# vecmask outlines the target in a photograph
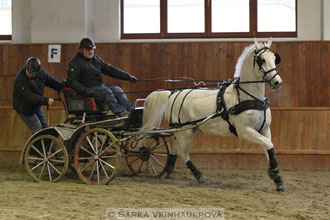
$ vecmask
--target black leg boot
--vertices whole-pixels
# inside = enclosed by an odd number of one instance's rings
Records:
[[[269,164],[270,166],[268,170],[268,174],[270,178],[274,181],[277,187],[276,190],[279,192],[285,191],[285,188],[283,183],[282,178],[279,173],[277,161],[274,154],[274,150],[273,148],[269,150],[267,150],[267,151],[269,158]]]
[[[187,166],[191,171],[194,175],[196,179],[197,179],[199,183],[201,183],[205,181],[205,178],[201,172],[195,167],[193,163],[189,160],[186,164]]]
[[[168,157],[168,160],[167,165],[165,171],[166,169],[167,174],[166,178],[171,178],[171,177],[173,173],[177,157],[177,155],[172,155],[171,153]]]

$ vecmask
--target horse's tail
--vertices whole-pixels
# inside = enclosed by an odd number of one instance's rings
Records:
[[[169,91],[163,90],[165,91],[155,91],[148,95],[144,104],[143,119],[142,128],[141,126],[140,131],[146,131],[150,130],[154,128],[158,128],[160,125],[166,109],[171,92]]]

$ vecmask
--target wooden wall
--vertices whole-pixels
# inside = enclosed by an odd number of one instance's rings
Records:
[[[273,141],[277,152],[283,156],[282,162],[292,169],[302,168],[299,163],[287,163],[287,158],[298,158],[310,156],[312,165],[314,159],[313,155],[322,155],[323,160],[330,159],[329,129],[330,113],[330,89],[329,85],[330,59],[330,41],[309,41],[307,42],[277,42],[272,44],[272,49],[281,55],[282,62],[278,67],[284,83],[280,91],[273,92],[267,87],[267,95],[270,99],[273,117],[272,130]],[[96,44],[97,48],[96,53],[106,61],[134,75],[139,79],[162,78],[178,79],[178,77],[188,77],[204,80],[224,80],[232,78],[237,60],[244,48],[250,44],[249,42],[201,42],[177,43],[104,43]],[[40,58],[44,68],[57,79],[61,80],[66,78],[67,65],[71,57],[77,50],[77,44],[62,44],[62,52],[61,63],[47,63],[48,53],[48,44],[11,44],[9,45],[0,45],[0,116],[1,120],[0,129],[1,135],[0,150],[11,152],[13,148],[20,149],[29,136],[29,132],[12,109],[12,92],[13,82],[17,73],[24,65],[27,58],[31,56],[36,56]],[[245,157],[258,158],[262,153],[260,148],[252,144],[231,139],[223,139],[198,133],[198,138],[195,138],[192,152],[198,154],[217,153],[225,157],[232,154],[237,156],[243,153]],[[159,81],[147,82],[142,81],[132,86],[133,93],[128,94],[131,100],[146,97],[150,91],[161,88],[180,88],[191,86],[191,83],[168,83]],[[57,103],[49,112],[52,125],[63,122],[65,116],[61,104]],[[222,167],[243,168],[254,167],[249,160],[240,165],[226,160],[218,165]],[[130,91],[130,83],[104,77],[104,82],[120,86],[126,91]],[[312,169],[326,169],[330,170],[330,166],[318,162],[318,166]],[[46,95],[56,97],[55,93],[47,89]],[[216,83],[206,83],[212,86]],[[207,165],[202,160],[201,164]],[[308,169],[307,164],[304,169]]]

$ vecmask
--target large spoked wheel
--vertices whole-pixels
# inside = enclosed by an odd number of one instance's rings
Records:
[[[90,184],[107,184],[114,178],[116,174],[119,169],[120,164],[121,154],[119,146],[117,145],[115,136],[107,130],[100,128],[95,128],[88,131],[82,135],[76,145],[75,150],[74,158],[76,171],[78,175],[85,183]]]
[[[51,135],[42,135],[32,140],[28,145],[25,151],[24,158],[24,163],[27,170],[31,177],[36,181],[46,181],[55,182],[63,176],[67,170],[68,166],[68,154],[66,149],[63,143],[57,138]]]
[[[137,140],[130,140],[127,144],[125,150],[125,157],[127,164],[129,168],[133,173],[135,175],[143,178],[148,177],[160,177],[164,174],[166,169],[169,152],[169,147],[168,142],[166,137],[162,137],[158,135],[147,135]]]

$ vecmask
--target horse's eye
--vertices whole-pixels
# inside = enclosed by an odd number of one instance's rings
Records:
[[[257,64],[260,66],[264,65],[262,64],[265,63],[265,59],[260,57],[260,55],[257,59]]]

